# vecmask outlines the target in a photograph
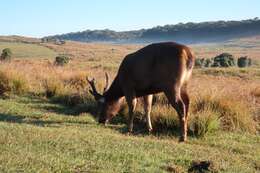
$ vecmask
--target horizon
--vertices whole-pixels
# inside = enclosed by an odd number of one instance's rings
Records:
[[[158,26],[173,25],[180,23],[194,22],[195,23],[224,20],[225,21],[236,21],[250,19],[260,16],[260,11],[256,8],[260,6],[260,2],[256,0],[253,0],[249,3],[242,0],[231,0],[227,2],[222,0],[211,2],[204,0],[193,2],[175,2],[168,0],[164,0],[160,2],[151,2],[147,0],[140,2],[133,0],[129,0],[122,2],[115,0],[108,2],[97,1],[89,2],[81,0],[76,0],[77,3],[73,2],[57,0],[53,2],[49,0],[42,2],[37,2],[30,0],[23,2],[16,0],[10,0],[10,1],[2,3],[3,7],[2,12],[0,19],[5,27],[0,27],[0,35],[14,35],[40,38],[46,36],[63,34],[73,32],[78,32],[88,30],[100,30],[107,29],[117,31],[125,31],[146,29]],[[247,10],[247,14],[243,12]]]

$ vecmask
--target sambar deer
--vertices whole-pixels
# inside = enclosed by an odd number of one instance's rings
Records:
[[[108,123],[111,118],[117,114],[122,103],[122,99],[124,95],[129,108],[129,119],[128,128],[129,132],[132,132],[133,128],[134,113],[138,96],[139,97],[144,97],[145,103],[144,101],[148,129],[152,130],[150,118],[152,99],[152,95],[163,91],[171,105],[176,110],[179,117],[180,125],[181,126],[180,141],[185,141],[187,137],[187,120],[190,100],[187,91],[187,84],[191,75],[194,64],[195,58],[190,48],[184,45],[172,42],[165,42],[161,43],[157,43],[151,44],[131,54],[128,54],[123,60],[120,66],[117,75],[108,90],[108,81],[104,91],[105,91],[101,96],[97,91],[93,80],[87,79],[92,88],[91,92],[94,96],[101,106],[101,113],[99,117],[99,123]]]

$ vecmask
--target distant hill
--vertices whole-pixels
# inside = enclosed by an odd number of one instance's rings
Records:
[[[102,42],[125,43],[143,43],[163,41],[175,41],[185,43],[192,43],[215,42],[226,41],[226,40],[251,36],[258,35],[260,34],[260,21],[258,17],[253,19],[238,21],[217,21],[211,22],[191,23],[193,22],[185,23],[181,23],[174,25],[157,26],[150,29],[144,29],[132,31],[117,32],[112,30],[88,30],[80,32],[76,32],[59,35],[44,37],[45,40],[52,40],[56,39],[63,40],[69,40],[85,42]]]
[[[0,42],[13,42],[28,43],[40,43],[41,41],[40,39],[29,37],[20,36],[14,35],[10,35],[12,36],[0,36]]]

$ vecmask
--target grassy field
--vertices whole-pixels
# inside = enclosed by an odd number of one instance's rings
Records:
[[[2,52],[2,50],[6,48],[10,48],[12,51],[14,59],[15,58],[36,58],[42,58],[47,59],[54,58],[57,54],[53,51],[52,50],[42,46],[40,46],[36,44],[32,44],[15,42],[1,42],[0,40],[0,52]]]
[[[1,82],[5,85],[6,92],[0,98],[0,172],[178,172],[195,172],[201,170],[205,172],[235,172],[248,173],[260,171],[260,138],[259,134],[260,126],[260,70],[258,65],[246,69],[234,68],[221,68],[195,69],[189,88],[192,102],[189,125],[189,135],[187,143],[179,143],[177,134],[178,124],[174,110],[165,105],[165,98],[160,95],[152,110],[152,120],[156,131],[149,136],[144,129],[142,123],[136,125],[134,135],[128,135],[126,131],[125,118],[120,116],[110,125],[105,127],[96,123],[96,106],[93,99],[87,92],[88,88],[85,78],[87,76],[93,76],[97,78],[98,89],[102,89],[104,82],[104,70],[113,78],[122,59],[125,55],[134,51],[143,46],[138,45],[86,44],[74,42],[67,42],[63,45],[56,45],[51,43],[37,44],[0,42],[0,48],[8,46],[14,51],[14,60],[10,63],[0,63],[0,94],[1,92]],[[250,38],[223,44],[231,44],[228,48],[222,45],[191,45],[198,56],[206,57],[219,54],[225,51],[230,51],[237,56],[241,54],[249,56],[258,61],[257,52],[260,47],[257,40]],[[56,54],[66,54],[73,58],[67,66],[57,67],[52,64]],[[191,126],[198,122],[203,123],[200,127],[206,127],[205,135],[195,136]],[[142,112],[139,104],[137,111],[138,117]],[[54,93],[52,97],[47,97],[46,92]],[[202,167],[208,167],[208,171]],[[248,45],[252,47],[245,48]]]
[[[190,137],[187,143],[180,144],[175,136],[168,136],[160,135],[156,136],[141,134],[133,136],[128,136],[125,132],[127,127],[122,124],[112,125],[105,127],[98,125],[92,115],[88,113],[77,114],[78,109],[70,109],[61,105],[53,104],[43,99],[27,97],[16,97],[8,100],[0,100],[0,144],[0,149],[1,153],[0,158],[0,171],[3,172],[170,172],[174,170],[178,172],[186,172],[191,166],[193,161],[211,161],[213,164],[210,169],[219,172],[233,172],[250,173],[259,171],[260,167],[260,159],[259,136],[247,134],[233,133],[219,131],[205,138],[199,139]]]

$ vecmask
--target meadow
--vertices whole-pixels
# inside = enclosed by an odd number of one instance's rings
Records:
[[[125,107],[109,126],[105,127],[96,123],[96,105],[94,100],[88,92],[88,87],[85,77],[90,76],[96,78],[98,87],[100,91],[104,84],[104,72],[108,72],[112,80],[115,75],[118,67],[125,55],[142,47],[144,45],[124,45],[92,43],[67,42],[63,45],[58,45],[51,43],[26,43],[5,41],[0,42],[0,50],[7,47],[11,48],[14,53],[12,62],[0,62],[0,91],[2,85],[6,92],[3,92],[0,101],[0,172],[179,172],[195,171],[214,172],[260,172],[259,126],[260,118],[260,70],[258,61],[260,60],[260,42],[254,38],[247,38],[219,44],[212,44],[190,45],[198,57],[211,57],[224,52],[229,52],[238,57],[246,55],[254,59],[254,66],[247,68],[217,68],[195,69],[189,85],[189,92],[191,96],[191,109],[189,121],[189,130],[188,143],[178,143],[178,121],[175,111],[167,105],[164,95],[158,94],[152,109],[152,121],[154,128],[153,134],[147,134],[141,107],[143,102],[139,101],[136,116],[134,134],[129,136],[126,132],[127,108]],[[70,63],[63,67],[53,66],[54,59],[57,54],[65,54],[72,58]],[[208,162],[208,166],[199,165],[200,161]]]

